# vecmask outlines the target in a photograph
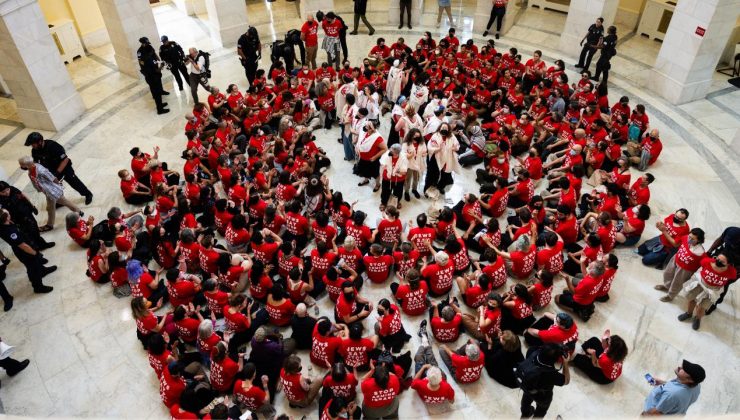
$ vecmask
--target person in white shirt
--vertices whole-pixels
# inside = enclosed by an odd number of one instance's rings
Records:
[[[187,66],[189,74],[189,83],[193,99],[195,103],[199,102],[197,90],[200,83],[209,93],[211,89],[208,83],[208,78],[206,77],[205,58],[201,55],[199,55],[199,51],[195,48],[189,48],[189,53],[186,59]]]
[[[448,123],[444,122],[439,126],[439,130],[432,136],[427,145],[428,155],[430,156],[426,174],[424,192],[426,193],[430,187],[436,187],[442,195],[447,186],[453,184],[452,172],[459,172],[459,167],[457,151],[459,150],[460,146],[458,139],[452,131]]]

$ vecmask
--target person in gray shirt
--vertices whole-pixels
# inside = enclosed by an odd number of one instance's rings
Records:
[[[647,397],[644,404],[642,415],[685,415],[689,407],[698,399],[700,392],[700,383],[704,380],[706,375],[704,369],[699,365],[683,360],[682,365],[675,369],[676,378],[667,382],[656,378],[652,379],[653,389]]]

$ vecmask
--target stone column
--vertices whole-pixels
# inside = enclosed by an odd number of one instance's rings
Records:
[[[487,29],[486,26],[490,17],[493,3],[491,0],[477,0],[476,10],[473,22],[473,29],[476,34],[484,32]],[[506,7],[506,13],[503,20],[501,31],[502,36],[508,32],[514,24],[514,19],[516,15],[520,10],[519,0],[509,0]],[[495,23],[493,23],[490,31],[491,35],[495,35]]]
[[[147,37],[157,52],[160,44],[160,38],[151,8],[148,2],[139,0],[97,0],[115,53],[114,56],[120,72],[136,78],[141,77],[137,57],[137,50],[141,45],[138,40],[142,37]]]
[[[420,24],[424,9],[424,0],[412,0],[411,7],[411,23],[412,27]],[[394,25],[398,25],[400,22],[400,0],[390,0],[388,15],[389,24]],[[408,18],[404,15],[404,25],[408,24]]]
[[[334,10],[334,0],[296,0],[300,2],[299,3],[300,21],[304,22],[308,13],[314,14],[319,10],[325,13],[329,12]],[[346,21],[348,24],[350,23]]]
[[[240,36],[248,30],[246,2],[243,0],[206,0],[206,4],[211,30],[211,37],[223,46],[232,46],[236,44]]]
[[[85,111],[85,106],[72,81],[49,31],[46,21],[37,0],[0,0],[0,54],[4,57],[0,61],[0,73],[13,95],[17,106],[17,112],[22,122],[28,127],[58,132]]]
[[[559,49],[573,56],[577,57],[580,53],[582,47],[578,45],[587,32],[589,26],[595,22],[598,17],[604,17],[604,28],[613,24],[617,11],[619,0],[571,0],[567,18],[563,31],[560,38]]]
[[[661,48],[650,76],[648,86],[673,104],[680,104],[704,98],[712,82],[712,76],[727,42],[735,26],[740,6],[740,0],[680,0],[677,5]]]

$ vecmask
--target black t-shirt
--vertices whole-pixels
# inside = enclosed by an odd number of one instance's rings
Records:
[[[296,349],[310,349],[312,346],[312,333],[317,320],[309,316],[301,317],[294,315],[291,320],[292,333],[291,337],[296,341]]]
[[[248,36],[246,33],[241,35],[237,43],[238,47],[246,57],[254,59],[258,56],[259,41],[254,37]]]
[[[0,196],[0,207],[4,208],[8,210],[13,220],[19,220],[19,217],[31,216],[31,212],[33,207],[31,203],[24,198],[20,190],[13,186],[9,186],[10,192],[8,196]]]
[[[608,59],[616,55],[617,36],[612,34],[603,37],[602,49],[602,53],[604,57]]]
[[[46,168],[56,176],[60,175],[56,171],[59,165],[67,156],[64,147],[55,141],[47,139],[43,141],[43,147],[36,149],[32,149],[32,157],[35,162],[39,163]],[[67,167],[71,167],[71,160],[67,165]]]
[[[170,64],[177,64],[183,62],[184,58],[184,52],[182,48],[177,43],[173,42],[169,42],[168,45],[163,44],[160,48],[160,58],[164,61]]]
[[[592,24],[588,29],[588,33],[586,37],[586,42],[589,44],[596,45],[601,37],[603,36],[604,31],[603,26],[597,28],[596,24]]]

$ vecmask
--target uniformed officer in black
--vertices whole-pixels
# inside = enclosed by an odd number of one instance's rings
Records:
[[[92,202],[93,194],[76,175],[70,158],[67,155],[63,146],[52,140],[45,140],[41,134],[37,132],[32,132],[27,137],[24,145],[32,147],[32,157],[35,162],[39,163],[49,170],[57,179],[66,181],[69,185],[81,195],[85,197],[85,204],[88,205]]]
[[[162,61],[164,61],[176,80],[179,90],[183,91],[183,77],[186,82],[189,78],[187,69],[184,63],[185,54],[180,45],[173,41],[169,40],[167,36],[165,35],[161,37],[162,46],[160,46],[159,55]]]
[[[39,250],[32,247],[27,238],[18,228],[12,220],[8,211],[3,209],[0,214],[0,238],[11,246],[13,252],[20,262],[25,265],[27,274],[35,293],[48,293],[52,291],[53,287],[44,285],[42,282],[43,277],[55,271],[58,267],[54,266],[46,267],[44,266],[48,261],[44,258]]]
[[[169,92],[164,91],[161,80],[162,76],[161,72],[160,61],[154,49],[146,37],[139,38],[139,41],[142,45],[137,51],[137,55],[140,68],[140,72],[144,75],[146,83],[149,85],[150,91],[157,107],[157,113],[161,115],[169,112],[169,109],[165,108],[168,105],[162,101],[162,95],[168,95]]]
[[[0,181],[0,207],[9,211],[11,218],[26,235],[34,248],[42,249],[47,249],[54,246],[55,242],[48,242],[41,236],[38,224],[34,216],[38,214],[38,210],[20,190],[4,181]]]
[[[610,26],[607,30],[607,35],[602,40],[598,47],[601,51],[600,56],[596,64],[596,70],[593,79],[598,81],[601,75],[603,74],[602,84],[606,84],[608,79],[609,71],[611,67],[610,59],[617,54],[616,47],[618,39],[617,34],[617,28],[614,26]]]
[[[604,34],[603,22],[604,18],[599,17],[594,24],[593,24],[588,28],[588,32],[585,37],[581,40],[580,45],[583,46],[578,63],[575,67],[580,68],[584,71],[588,70],[592,59],[597,50],[597,46]]]
[[[261,43],[258,32],[255,28],[250,26],[246,32],[239,37],[237,44],[237,53],[241,63],[245,70],[245,74],[251,88],[256,77],[256,73],[258,66],[258,61],[261,57]]]

